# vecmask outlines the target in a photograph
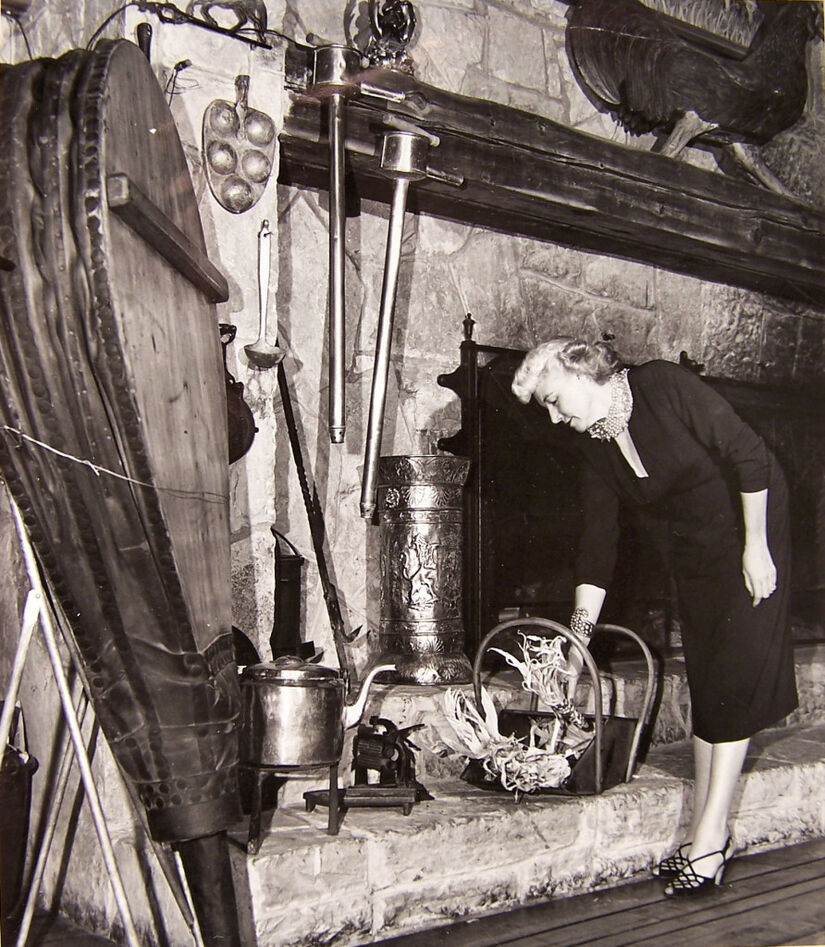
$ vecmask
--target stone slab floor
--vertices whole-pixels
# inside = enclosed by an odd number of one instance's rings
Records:
[[[671,942],[682,947],[764,947],[771,945],[825,945],[825,907],[821,901],[825,880],[825,841],[817,840],[734,859],[721,886],[706,897],[675,902],[662,899],[661,882],[652,879],[630,883],[604,891],[555,899],[484,916],[475,916],[459,922],[380,941],[388,947],[534,947],[586,945],[590,947],[637,947]],[[115,942],[87,933],[62,919],[44,915],[37,919],[29,947],[107,947]]]

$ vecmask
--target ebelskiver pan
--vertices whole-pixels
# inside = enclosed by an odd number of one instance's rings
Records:
[[[232,213],[239,214],[248,210],[256,204],[265,189],[272,170],[276,141],[274,121],[262,111],[248,107],[249,75],[240,75],[235,78],[236,100],[234,104],[226,100],[213,100],[204,111],[202,126],[202,143],[208,184],[213,195],[220,205]]]

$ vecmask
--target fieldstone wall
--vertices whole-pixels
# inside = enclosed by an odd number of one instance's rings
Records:
[[[803,385],[817,380],[825,349],[823,306],[807,306],[634,263],[408,213],[402,256],[388,399],[382,453],[426,452],[460,425],[458,400],[435,383],[438,373],[456,368],[464,314],[472,313],[479,343],[526,348],[559,333],[613,338],[620,353],[632,362],[656,357],[677,360],[683,350],[711,374],[741,380]],[[327,515],[330,556],[350,627],[378,627],[376,526],[362,522],[358,512],[366,420],[387,227],[388,208],[362,203],[360,216],[347,220],[347,433],[345,445],[330,446],[326,437],[326,251],[328,208],[326,192],[281,188],[279,208],[279,321],[291,354],[287,364],[304,430],[307,453]],[[514,105],[633,148],[650,149],[653,136],[631,137],[593,108],[573,79],[564,49],[565,3],[555,0],[502,3],[455,2],[416,4],[420,24],[411,52],[418,78],[456,92]],[[766,156],[776,173],[804,198],[825,201],[825,179],[810,135],[824,127],[822,42],[809,48],[811,87],[809,110],[797,129],[776,139]],[[277,477],[277,523],[303,550],[310,551],[302,502],[290,466],[282,462],[289,448],[280,426]],[[317,2],[289,5],[283,22],[286,33],[299,24],[329,42],[343,42],[348,34],[338,5]],[[308,571],[305,636],[323,644],[331,655],[326,616],[310,561]],[[690,148],[682,158],[709,169],[717,168],[711,154]]]
[[[111,22],[102,35],[134,37],[137,23],[147,19],[154,27],[152,63],[166,89],[189,160],[212,258],[229,276],[232,297],[218,309],[219,321],[238,325],[238,336],[229,351],[231,372],[242,382],[259,430],[250,453],[232,469],[232,576],[235,620],[267,658],[274,603],[272,524],[289,536],[306,558],[303,638],[316,641],[332,662],[333,649],[303,505],[285,433],[274,371],[260,371],[249,365],[242,347],[258,335],[256,235],[263,218],[278,230],[272,247],[270,312],[290,353],[286,362],[308,470],[325,512],[330,570],[338,588],[348,629],[365,628],[355,648],[358,664],[368,660],[368,631],[377,626],[377,529],[358,515],[364,440],[387,227],[387,208],[366,203],[347,223],[347,433],[344,445],[329,445],[327,434],[327,193],[276,187],[275,172],[258,205],[242,215],[229,214],[211,197],[201,162],[201,118],[206,105],[215,98],[234,100],[234,76],[250,74],[250,105],[268,112],[279,125],[290,98],[283,92],[283,43],[263,52],[196,28],[166,25],[132,9]],[[682,350],[716,376],[799,385],[815,381],[825,353],[823,307],[802,305],[621,260],[409,214],[403,250],[383,453],[426,452],[458,426],[458,399],[436,385],[437,374],[455,368],[465,312],[474,315],[478,342],[525,348],[559,332],[611,337],[627,359],[677,358]],[[563,44],[567,5],[561,0],[494,2],[445,0],[417,4],[418,26],[410,51],[418,78],[456,92],[514,105],[632,148],[650,149],[653,136],[631,137],[592,106],[573,79]],[[815,151],[825,126],[823,43],[809,45],[810,97],[805,117],[763,150],[769,164],[803,199],[825,202],[825,173]],[[344,5],[335,0],[292,0],[267,4],[270,27],[301,42],[363,42],[365,3]],[[85,43],[110,11],[103,3],[52,1],[35,5],[23,20],[34,55],[54,55]],[[4,18],[2,40],[8,62],[26,56],[19,32]],[[713,155],[689,148],[681,159],[715,169]],[[173,83],[174,65],[187,62]]]

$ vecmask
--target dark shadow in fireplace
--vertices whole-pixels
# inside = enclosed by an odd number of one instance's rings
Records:
[[[439,448],[471,458],[473,466],[465,497],[465,609],[468,652],[473,656],[482,637],[500,620],[521,615],[537,615],[565,622],[572,608],[573,566],[581,513],[578,491],[578,456],[572,441],[577,435],[562,425],[554,425],[539,405],[522,406],[510,393],[510,382],[523,351],[479,345],[468,339],[461,346],[461,367],[451,374],[439,377],[439,383],[457,392],[462,402],[462,429],[455,436],[440,440]],[[794,571],[791,619],[797,641],[825,639],[825,399],[822,392],[799,391],[706,378],[764,438],[781,462],[790,483]],[[679,618],[670,566],[669,531],[664,523],[624,511],[617,570],[601,619],[633,628],[663,655],[679,648]]]

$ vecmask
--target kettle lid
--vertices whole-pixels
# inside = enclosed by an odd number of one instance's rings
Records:
[[[288,655],[279,658],[272,662],[264,662],[246,667],[241,676],[241,680],[268,682],[297,683],[320,681],[341,680],[340,672],[336,669],[323,666],[303,660],[296,656]]]

